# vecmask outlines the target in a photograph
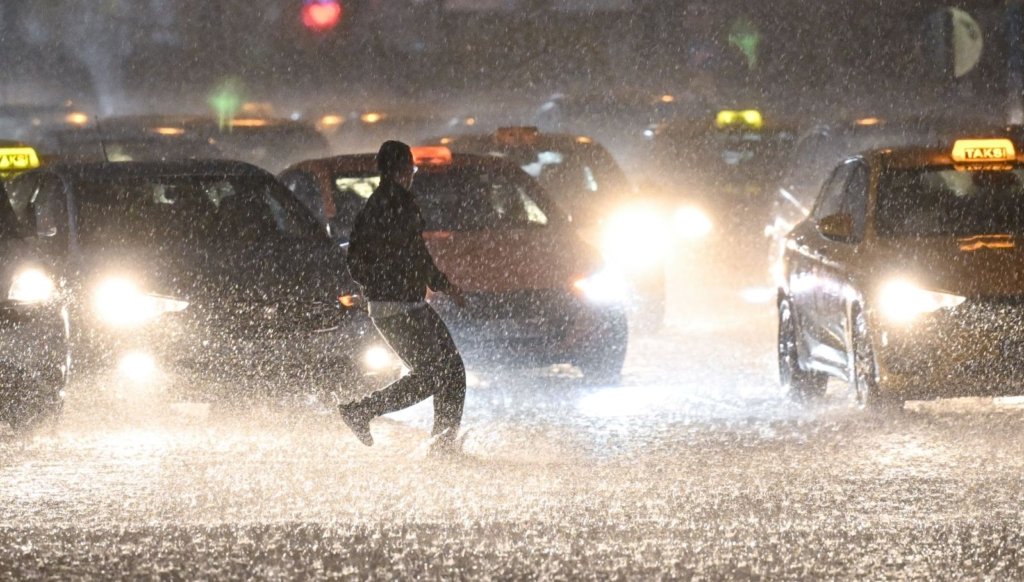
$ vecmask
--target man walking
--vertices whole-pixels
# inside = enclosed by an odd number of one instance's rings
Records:
[[[384,338],[411,370],[404,377],[364,399],[340,406],[342,419],[364,445],[372,446],[373,440],[369,425],[373,418],[411,406],[433,395],[435,445],[443,450],[450,449],[457,441],[466,391],[465,369],[460,355],[445,324],[425,299],[427,289],[448,294],[458,306],[465,306],[461,291],[436,266],[423,240],[424,221],[410,189],[416,169],[410,147],[398,141],[387,141],[380,147],[376,159],[381,176],[380,183],[357,216],[351,233],[348,257],[350,272],[363,288],[373,323]]]

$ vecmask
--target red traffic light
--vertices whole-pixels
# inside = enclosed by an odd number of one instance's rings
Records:
[[[343,14],[343,9],[340,3],[336,0],[305,0],[302,10],[302,23],[309,29],[318,32],[325,32],[330,30],[337,26],[340,21]]]

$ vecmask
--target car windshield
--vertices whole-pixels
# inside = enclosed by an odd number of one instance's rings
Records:
[[[625,194],[628,190],[627,179],[615,161],[607,151],[597,146],[581,144],[574,147],[531,147],[511,148],[506,150],[505,157],[519,166],[538,181],[545,190],[570,209],[593,202],[597,198]]]
[[[437,171],[422,171],[416,175],[413,190],[425,221],[427,230],[450,231],[503,230],[546,226],[565,221],[565,217],[534,189],[526,176],[516,177],[472,167],[455,167]],[[352,174],[334,177],[335,193],[334,200],[337,211],[334,226],[343,231],[349,230],[358,210],[379,183],[378,176]]]
[[[267,241],[288,238],[316,239],[323,236],[315,222],[276,182],[259,176],[207,175],[172,175],[168,176],[141,176],[81,179],[76,185],[79,237],[83,245],[158,244],[162,241],[204,244],[237,241]]]
[[[989,170],[963,171],[947,166],[906,169],[890,169],[882,173],[879,180],[876,216],[876,229],[880,236],[893,237],[936,236],[968,236],[989,234],[1024,233],[1024,169],[1018,167],[1011,171]]]

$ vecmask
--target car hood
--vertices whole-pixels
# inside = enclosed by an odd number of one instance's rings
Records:
[[[88,249],[84,254],[79,273],[81,281],[87,285],[106,277],[117,276],[129,279],[146,291],[205,303],[242,302],[263,303],[336,301],[339,293],[350,292],[356,288],[348,274],[340,249],[328,243],[283,239],[272,244],[230,243],[203,248],[182,244],[167,244],[150,247]]]
[[[898,239],[879,242],[864,258],[864,269],[871,279],[905,278],[927,288],[972,297],[1024,295],[1024,237],[1017,239],[1008,235],[985,235],[978,237]]]
[[[597,252],[586,244],[569,228],[535,228],[516,230],[468,232],[429,232],[424,235],[429,249],[440,269],[465,291],[499,293],[519,290],[568,288],[576,278],[588,275],[600,268],[601,262]]]

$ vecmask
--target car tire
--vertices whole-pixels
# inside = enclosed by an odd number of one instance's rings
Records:
[[[878,370],[877,358],[871,342],[867,318],[862,310],[854,310],[853,319],[852,343],[853,351],[853,386],[855,390],[858,404],[862,408],[873,411],[888,411],[892,412],[902,410],[905,402],[903,398],[893,390],[891,386],[886,386],[884,380]]]
[[[611,385],[619,383],[627,349],[629,333],[627,319],[623,313],[614,313],[602,319],[591,331],[588,335],[590,342],[580,350],[573,363],[582,371],[584,382],[589,385]]]
[[[794,400],[804,403],[811,402],[821,398],[825,393],[827,385],[827,376],[823,373],[803,370],[799,363],[799,354],[797,344],[799,336],[799,326],[794,316],[791,304],[788,299],[781,299],[778,306],[779,317],[778,322],[778,339],[777,343],[780,380],[782,386]]]

